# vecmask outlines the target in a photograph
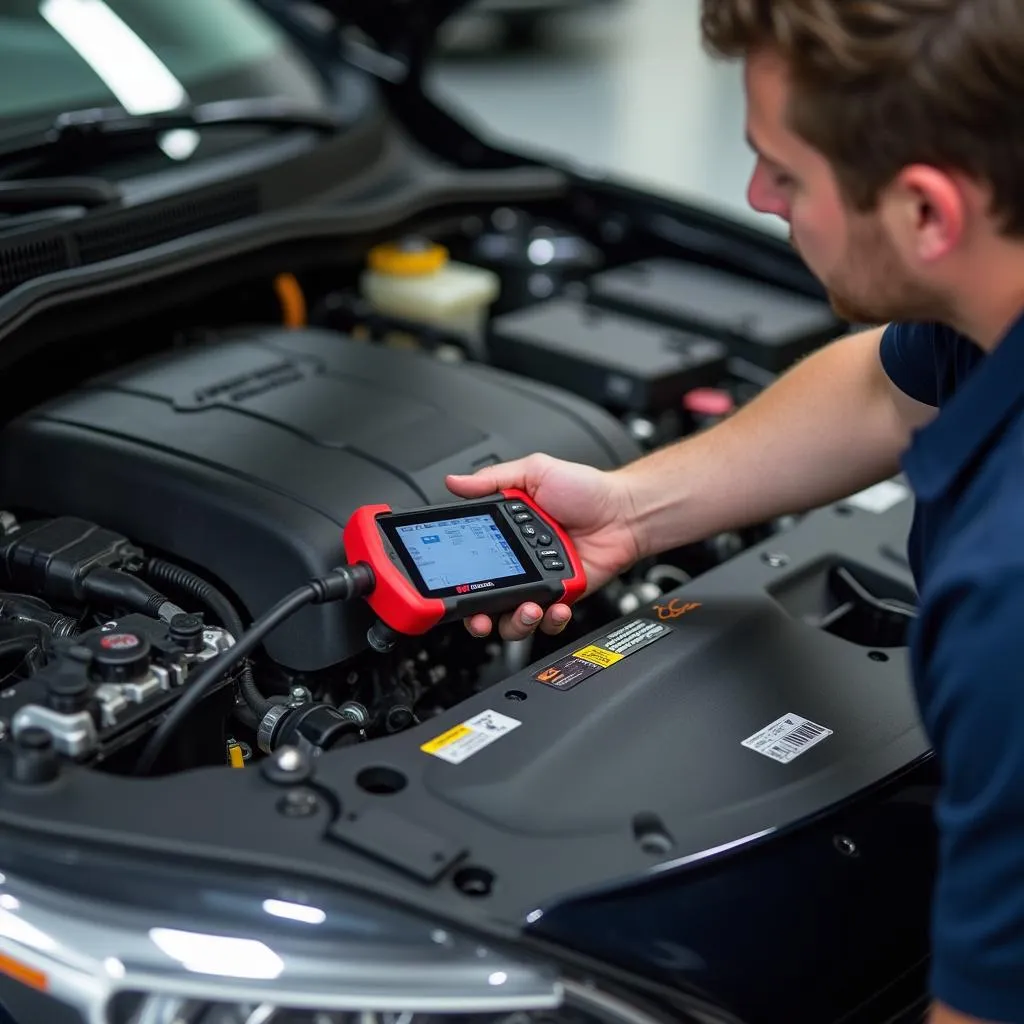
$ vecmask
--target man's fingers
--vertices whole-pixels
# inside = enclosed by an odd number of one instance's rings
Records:
[[[545,614],[537,604],[525,603],[512,615],[503,616],[499,623],[499,634],[504,640],[511,641],[526,639],[539,627],[546,633],[553,636],[561,633],[569,622],[572,614],[570,608],[563,604],[555,604]],[[489,617],[481,614],[465,619],[466,628],[474,636],[480,638],[487,637],[492,632],[493,622]]]
[[[503,617],[499,625],[499,632],[502,638],[508,641],[522,640],[531,635],[542,621],[543,611],[538,605],[531,603],[526,603],[518,609],[513,615]]]
[[[569,607],[563,604],[557,604],[550,607],[544,616],[541,627],[542,631],[549,635],[555,636],[563,631],[571,619],[572,613]]]
[[[446,480],[446,487],[456,495],[467,498],[474,498],[486,496],[511,488],[521,489],[525,487],[528,471],[527,459],[521,459],[495,466],[485,468],[472,475],[447,475]]]
[[[488,636],[492,629],[492,620],[487,616],[482,614],[473,616],[465,620],[466,627],[472,636],[479,638],[484,638]]]

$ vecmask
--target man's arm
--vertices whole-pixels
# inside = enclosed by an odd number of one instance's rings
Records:
[[[995,1024],[995,1022],[986,1022],[977,1018],[966,1016],[940,1003],[934,1005],[928,1020],[928,1024]]]
[[[717,532],[824,505],[895,474],[913,432],[936,412],[897,390],[880,362],[879,350],[884,331],[880,328],[842,339],[808,357],[730,419],[711,430],[668,447],[617,471],[628,482],[639,545],[646,555],[691,542]]]

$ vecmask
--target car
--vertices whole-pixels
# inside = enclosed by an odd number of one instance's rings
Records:
[[[0,668],[0,1001],[17,1022],[140,1024],[851,1024],[921,1020],[927,1007],[929,901],[935,874],[935,763],[915,712],[905,649],[917,599],[904,550],[914,499],[899,477],[827,507],[724,534],[650,560],[580,601],[568,632],[519,644],[472,638],[457,620],[423,632],[383,629],[346,557],[358,512],[452,504],[444,476],[539,452],[610,470],[726,418],[804,355],[848,330],[787,242],[710,211],[490,143],[430,98],[421,83],[434,37],[459,0],[361,2],[36,0],[6,6],[0,39],[5,117],[0,132]]]

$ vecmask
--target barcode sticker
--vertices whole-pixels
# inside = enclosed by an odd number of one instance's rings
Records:
[[[743,746],[782,763],[788,763],[834,733],[832,730],[794,714],[787,714],[742,742]]]

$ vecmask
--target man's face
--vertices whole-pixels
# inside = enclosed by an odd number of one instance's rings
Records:
[[[877,212],[863,214],[849,209],[842,198],[836,178],[827,160],[792,131],[785,120],[790,87],[784,62],[776,55],[766,51],[749,56],[746,66],[747,137],[758,158],[748,189],[748,199],[753,209],[778,216],[790,225],[790,241],[826,289],[837,315],[852,323],[884,323],[895,320],[926,319],[939,316],[942,304],[934,291],[915,278],[904,264]]]

